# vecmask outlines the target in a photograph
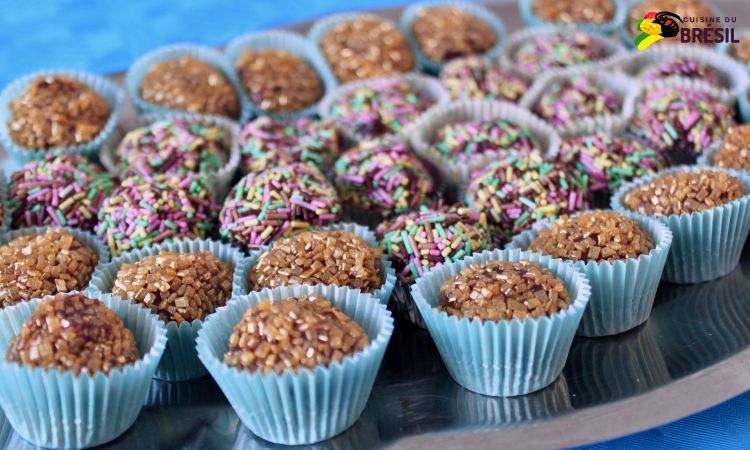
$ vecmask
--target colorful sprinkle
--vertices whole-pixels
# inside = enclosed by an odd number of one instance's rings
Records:
[[[598,82],[593,77],[576,76],[550,83],[533,107],[535,113],[555,127],[565,126],[581,119],[599,117],[619,113],[621,106],[621,99],[605,86]]]
[[[453,99],[479,98],[493,100],[504,100],[516,103],[530,87],[530,83],[519,76],[501,67],[499,62],[485,58],[473,56],[455,60],[446,65],[441,72],[440,78],[446,89],[450,92]]]
[[[527,127],[519,125],[512,121],[500,119],[483,121],[451,123],[440,127],[437,131],[431,147],[434,152],[443,157],[462,162],[469,162],[477,155],[483,155],[497,153],[501,159],[514,154],[525,155],[532,152],[543,152],[542,147],[538,140]]]
[[[558,69],[592,62],[603,59],[608,56],[607,49],[593,36],[583,31],[570,29],[537,34],[520,44],[514,55],[514,59],[517,67],[522,73],[533,76],[552,69]]]
[[[647,66],[641,70],[638,76],[641,80],[651,81],[668,78],[685,78],[705,81],[713,85],[721,85],[721,74],[716,68],[696,60],[680,56],[665,61],[661,61]]]

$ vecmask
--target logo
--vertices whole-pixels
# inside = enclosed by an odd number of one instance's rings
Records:
[[[661,12],[648,12],[638,23],[638,28],[641,33],[635,38],[634,42],[639,50],[643,50],[662,39],[678,36],[681,28],[677,22],[684,23],[680,17],[672,12],[663,11]]]
[[[736,22],[736,17],[730,16],[693,17],[689,16],[681,17],[673,12],[663,11],[659,12],[649,12],[638,22],[637,27],[640,34],[633,40],[639,50],[644,50],[653,44],[665,38],[673,38],[679,35],[679,43],[715,44],[724,42],[735,43],[739,42],[735,37],[735,29],[731,24]]]

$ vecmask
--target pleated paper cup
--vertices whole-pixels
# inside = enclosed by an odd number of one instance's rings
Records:
[[[400,18],[400,28],[407,40],[416,58],[417,64],[420,70],[436,76],[448,61],[443,62],[431,60],[422,50],[413,33],[413,23],[419,14],[426,9],[444,7],[455,7],[480,19],[493,30],[495,37],[495,44],[484,53],[475,55],[491,59],[498,56],[504,43],[506,32],[502,19],[488,9],[477,4],[464,1],[438,0],[431,0],[410,5],[403,12]]]
[[[614,4],[614,16],[607,22],[603,23],[581,22],[577,22],[571,25],[583,30],[597,32],[602,34],[611,35],[622,27],[626,19],[627,9],[626,0],[611,0]],[[564,25],[564,22],[558,22],[550,21],[538,16],[534,12],[533,5],[537,0],[518,0],[518,5],[519,11],[524,22],[527,26],[550,25]]]
[[[66,449],[95,447],[115,439],[132,426],[141,410],[151,379],[165,348],[166,332],[163,324],[149,310],[109,295],[90,293],[83,294],[99,300],[116,313],[126,327],[133,332],[141,358],[134,363],[111,371],[108,375],[101,372],[92,375],[85,373],[76,376],[71,370],[61,371],[54,369],[33,368],[14,362],[0,361],[0,404],[14,430],[26,440],[36,445],[49,448]],[[0,353],[7,354],[11,338],[20,333],[23,324],[33,313],[41,302],[55,296],[20,303],[0,310]]]
[[[81,154],[95,161],[99,149],[115,129],[119,120],[124,99],[124,95],[119,87],[105,78],[88,72],[62,69],[54,69],[35,72],[24,76],[11,83],[0,92],[0,142],[12,158],[21,163],[33,160],[41,159],[50,154]],[[109,118],[100,132],[89,142],[78,145],[45,149],[37,149],[27,148],[15,143],[11,136],[8,124],[11,118],[10,104],[20,96],[38,78],[59,75],[66,76],[84,84],[106,101],[110,110]]]
[[[237,249],[221,242],[208,240],[180,240],[175,242],[155,245],[151,247],[128,252],[112,260],[112,262],[101,267],[92,276],[91,289],[103,293],[111,293],[115,280],[120,269],[126,263],[131,264],[164,251],[183,253],[209,252],[222,261],[231,264],[234,270],[233,280],[238,270],[243,270],[245,263],[245,256]],[[207,375],[206,370],[198,359],[195,348],[195,340],[199,331],[203,325],[203,320],[193,320],[192,322],[184,321],[178,325],[174,320],[166,323],[166,327],[168,340],[164,354],[154,376],[157,379],[171,381],[183,381],[197,378]],[[247,293],[247,283],[240,283],[233,286],[233,295],[241,295]]]
[[[627,212],[625,215],[638,221],[640,225],[651,237],[655,246],[649,253],[625,260],[610,261],[581,261],[563,260],[585,274],[591,286],[591,296],[577,332],[578,335],[591,337],[613,335],[627,331],[645,322],[650,314],[672,240],[672,234],[668,227],[657,220]],[[535,228],[516,235],[506,247],[528,251],[531,243],[537,236],[541,228]],[[551,223],[544,226],[550,227]]]
[[[750,228],[750,195],[746,195],[731,202],[703,211],[666,216],[654,216],[653,218],[666,225],[673,233],[673,240],[664,271],[663,280],[679,284],[691,284],[709,281],[725,276],[737,266]],[[638,217],[648,217],[639,213],[633,213],[624,206],[623,199],[628,192],[666,174],[682,171],[693,172],[706,169],[705,167],[679,166],[674,168],[635,180],[621,187],[614,195],[611,202],[612,208],[620,212],[633,214]],[[709,170],[722,171],[738,178],[750,193],[750,177],[745,173],[719,168],[713,168]]]
[[[10,229],[11,225],[11,218],[10,209],[8,205],[8,193],[9,183],[4,174],[0,170],[0,233]]]
[[[346,288],[320,285],[298,285],[277,288],[234,298],[207,320],[197,339],[198,355],[218,384],[242,422],[256,435],[271,442],[288,445],[308,445],[333,437],[351,426],[359,418],[366,404],[393,330],[393,320],[390,313],[370,295]],[[265,375],[228,366],[223,361],[233,329],[248,309],[269,298],[273,301],[318,293],[363,327],[370,340],[369,345],[363,350],[327,366]]]
[[[417,306],[452,378],[465,388],[480,394],[501,397],[523,395],[542,389],[550,384],[560,375],[577,329],[589,300],[591,288],[584,274],[572,266],[561,261],[531,252],[525,252],[515,249],[507,249],[482,252],[432,270],[419,279],[412,288],[412,295]],[[548,269],[563,281],[570,297],[574,301],[568,308],[548,317],[504,320],[498,322],[475,320],[453,316],[436,310],[441,301],[440,290],[441,285],[467,267],[492,261],[508,261],[517,262],[522,260],[535,262]]]

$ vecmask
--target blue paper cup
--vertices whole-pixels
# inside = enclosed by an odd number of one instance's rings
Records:
[[[246,34],[231,41],[227,46],[224,53],[232,66],[236,68],[237,61],[246,49],[253,51],[270,50],[284,50],[300,57],[308,63],[318,74],[323,84],[325,92],[330,92],[337,86],[337,82],[324,58],[316,46],[311,41],[300,35],[291,32],[278,30]],[[243,88],[243,101],[248,103],[247,110],[252,112],[256,116],[268,116],[275,120],[286,121],[316,115],[319,102],[322,98],[314,104],[296,112],[271,112],[260,109],[252,100]],[[243,118],[242,123],[246,122],[251,117]]]
[[[221,242],[208,240],[181,240],[175,242],[155,245],[151,247],[128,252],[116,258],[96,271],[92,277],[91,289],[98,292],[111,293],[117,275],[122,265],[128,263],[132,264],[146,257],[155,255],[163,251],[183,253],[209,252],[224,262],[232,265],[234,269],[234,280],[238,271],[243,269],[245,262],[245,256],[237,249]],[[166,324],[168,341],[161,361],[154,375],[156,379],[171,381],[182,381],[198,378],[208,374],[197,356],[195,348],[195,340],[199,331],[203,325],[203,321],[195,320],[191,322],[185,321],[179,324],[172,320]],[[247,293],[247,283],[241,283],[233,287],[233,295],[241,295]]]
[[[132,303],[105,294],[83,293],[91,298],[99,299],[117,314],[127,328],[133,332],[141,358],[134,363],[107,373],[73,375],[71,370],[63,371],[34,368],[14,362],[0,361],[0,404],[14,430],[26,440],[43,447],[65,449],[94,447],[113,440],[132,426],[141,410],[152,377],[166,345],[166,331],[163,324],[150,311]],[[11,338],[20,333],[23,324],[33,313],[42,300],[54,298],[50,297],[20,303],[0,310],[0,353],[7,354]]]
[[[118,123],[124,99],[124,95],[119,87],[105,78],[88,72],[62,69],[56,69],[36,72],[24,76],[9,84],[0,94],[0,142],[12,158],[20,163],[43,158],[49,154],[81,154],[95,161],[99,149],[114,131]],[[14,142],[8,128],[8,123],[11,117],[10,103],[21,95],[37,78],[57,75],[65,75],[86,85],[106,101],[110,109],[110,115],[105,125],[96,137],[87,143],[73,146],[45,149],[34,149],[21,146]]]
[[[234,298],[207,320],[197,339],[197,348],[199,357],[218,384],[242,422],[256,435],[271,442],[288,445],[307,445],[331,438],[347,429],[359,418],[366,404],[394,327],[390,312],[370,295],[346,288],[320,285],[298,285],[281,287]],[[314,370],[302,369],[296,372],[273,373],[265,375],[228,366],[223,361],[233,329],[248,309],[266,299],[277,301],[294,296],[309,295],[314,293],[324,297],[363,327],[370,340],[369,345],[363,350],[327,366],[318,366]]]
[[[655,216],[654,218],[667,226],[673,234],[673,240],[664,271],[663,280],[680,284],[691,284],[704,282],[719,278],[731,272],[738,264],[750,227],[750,195],[746,195],[731,202],[703,211],[666,216]],[[705,167],[680,166],[635,180],[621,187],[611,198],[611,207],[619,212],[632,213],[638,218],[647,216],[629,211],[622,203],[625,195],[633,189],[648,183],[663,175],[680,171],[689,171],[706,170]],[[740,179],[747,192],[750,192],[750,177],[745,173],[719,168],[709,169],[726,172]]]
[[[187,111],[167,107],[145,101],[141,98],[140,89],[142,82],[149,70],[156,64],[184,56],[190,56],[205,62],[209,64],[221,72],[231,85],[236,95],[240,108],[239,117],[230,119],[237,119],[241,121],[248,121],[253,112],[248,109],[248,104],[243,101],[243,90],[234,70],[221,53],[211,47],[189,44],[174,44],[157,49],[141,57],[134,63],[126,74],[125,83],[125,88],[129,98],[139,113],[153,113],[183,112]]]
[[[10,209],[8,205],[8,197],[9,183],[4,174],[0,171],[0,233],[10,229],[11,225],[11,220]]]
[[[501,19],[491,11],[477,4],[464,1],[438,0],[431,0],[411,5],[404,10],[400,18],[400,27],[408,42],[416,58],[417,64],[421,71],[434,75],[438,74],[447,61],[443,62],[431,60],[422,50],[413,33],[412,24],[419,13],[425,9],[440,7],[455,7],[481,19],[494,31],[496,42],[489,50],[476,56],[481,56],[492,59],[498,56],[504,43],[506,34],[505,27]]]
[[[582,272],[561,260],[515,249],[507,249],[482,252],[432,270],[419,279],[412,288],[412,296],[451,376],[456,382],[467,389],[480,394],[500,397],[523,395],[539,390],[549,385],[560,375],[577,329],[589,300],[591,289],[588,281]],[[573,302],[568,308],[550,316],[498,322],[475,320],[453,316],[436,310],[441,301],[440,290],[441,285],[467,267],[492,261],[510,261],[517,262],[522,260],[536,262],[549,270],[563,281]]]
[[[638,221],[640,225],[653,239],[655,246],[649,253],[625,260],[618,260],[613,263],[606,261],[564,261],[585,274],[591,286],[591,296],[577,332],[578,335],[593,337],[618,334],[634,328],[647,320],[650,314],[672,240],[672,234],[667,226],[653,219],[628,213],[625,215]],[[527,250],[541,228],[535,228],[516,235],[506,247]]]
[[[615,8],[614,15],[610,21],[603,23],[579,22],[572,24],[574,26],[583,30],[596,32],[609,35],[617,31],[626,22],[627,9],[626,0],[612,0]],[[534,3],[540,0],[518,0],[518,5],[519,11],[524,22],[527,26],[548,25],[565,25],[561,22],[548,21],[536,15],[533,10]]]

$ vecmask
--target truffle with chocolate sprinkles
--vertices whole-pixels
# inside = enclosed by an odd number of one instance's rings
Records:
[[[494,100],[503,100],[511,102],[517,102],[529,88],[531,83],[507,69],[503,68],[497,60],[473,56],[453,60],[444,66],[440,74],[440,78],[443,85],[450,93],[453,99],[476,98]]]
[[[713,157],[713,165],[721,167],[745,170],[750,170],[750,124],[730,126],[724,136],[724,140]]]
[[[697,212],[706,210],[729,203],[748,194],[741,180],[722,170],[700,169],[694,171],[682,170],[662,175],[653,180],[631,190],[624,195],[622,202],[625,208],[645,215],[666,216]]]
[[[11,340],[6,361],[15,362],[35,368],[56,369],[61,372],[70,370],[77,376],[83,373],[94,375],[100,372],[107,374],[126,365],[133,364],[140,358],[133,333],[125,327],[120,318],[100,301],[80,294],[58,294],[54,298],[41,302],[33,313],[23,325],[20,333]]]
[[[636,220],[614,211],[594,211],[582,213],[576,216],[562,216],[549,227],[542,228],[529,245],[530,250],[566,260],[589,262],[607,261],[611,263],[617,260],[635,259],[642,255],[648,254],[654,247],[653,239],[640,225]]]
[[[528,128],[511,120],[499,119],[472,121],[449,123],[437,129],[433,142],[430,148],[436,154],[449,159],[464,162],[470,162],[478,155],[483,155],[489,153],[497,153],[500,159],[516,154],[523,155],[542,152],[542,145]]]
[[[411,26],[416,43],[427,58],[436,62],[443,62],[457,57],[473,55],[480,55],[490,50],[495,44],[498,38],[495,32],[485,20],[465,10],[459,6],[439,6],[424,8],[417,12]]]
[[[638,73],[638,77],[643,80],[651,81],[668,78],[684,78],[704,81],[712,85],[720,86],[722,83],[722,76],[720,72],[712,66],[695,59],[679,56],[674,58],[648,65]]]
[[[550,83],[534,105],[533,110],[540,117],[556,127],[569,125],[585,118],[595,118],[620,113],[622,100],[606,86],[599,82],[594,77],[584,76],[575,76]]]
[[[602,60],[608,56],[607,50],[602,43],[590,34],[580,30],[570,29],[566,29],[545,33],[539,33],[520,44],[511,58],[520,72],[529,76],[535,76],[553,69],[560,69]]]
[[[19,228],[48,225],[73,227],[91,231],[97,223],[97,215],[105,199],[114,189],[114,178],[81,155],[65,154],[63,155],[48,155],[42,160],[32,161],[25,164],[11,176],[8,204],[12,219],[12,227]]]
[[[298,163],[288,165],[272,168],[260,174],[249,174],[242,178],[232,189],[225,201],[220,214],[220,234],[222,238],[244,249],[255,249],[276,239],[309,229],[314,226],[324,226],[340,220],[341,206],[335,191],[322,174],[314,166]]]
[[[568,24],[585,23],[600,24],[604,24],[611,21],[614,16],[616,6],[614,0],[569,0],[565,1],[553,0],[533,0],[532,7],[533,13],[543,19],[550,22],[558,22]]]
[[[441,300],[438,310],[457,317],[490,321],[535,319],[544,316],[550,316],[568,308],[571,304],[571,300],[563,282],[549,270],[529,261],[514,262],[506,261],[491,261],[478,265],[472,265],[462,270],[459,274],[444,282],[440,289]]]
[[[224,362],[228,365],[253,372],[272,373],[280,374],[286,371],[296,372],[302,369],[314,369],[319,366],[327,366],[333,362],[341,362],[344,357],[350,356],[365,349],[369,343],[368,336],[359,324],[347,316],[325,298],[316,294],[312,294],[272,302],[267,299],[247,310],[229,338],[229,347],[224,356]]]

